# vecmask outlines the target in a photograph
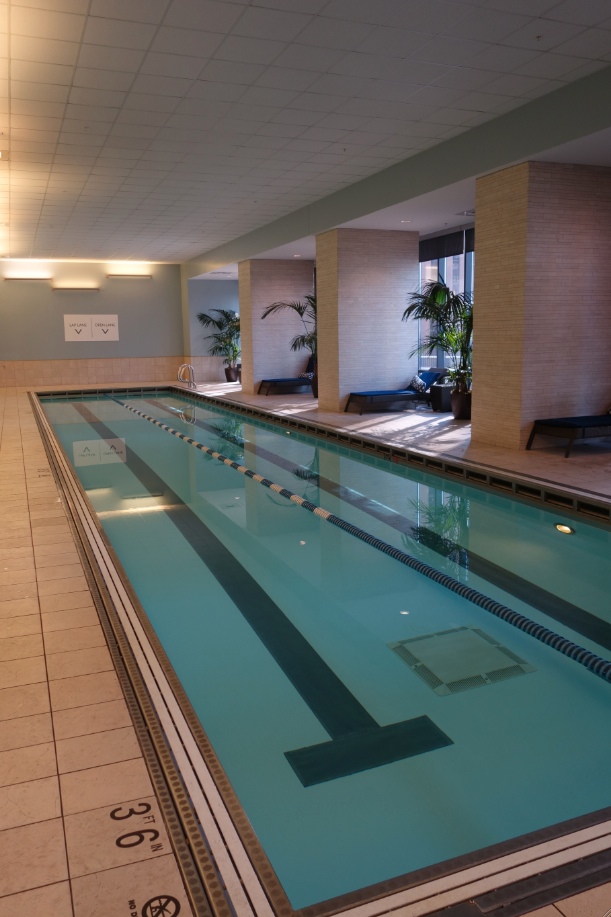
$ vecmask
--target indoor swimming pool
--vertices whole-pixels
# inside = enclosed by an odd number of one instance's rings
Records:
[[[568,518],[558,511],[475,488],[196,401],[174,390],[39,397],[46,415],[192,705],[269,862],[295,910],[348,894],[423,870],[586,815],[593,825],[611,803],[609,791],[611,668],[602,661],[611,659],[611,534],[606,526]]]

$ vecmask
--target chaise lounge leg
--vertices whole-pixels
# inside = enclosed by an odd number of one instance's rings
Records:
[[[533,429],[530,434],[528,441],[527,440],[526,450],[530,450],[533,442],[536,431],[535,430],[533,426]]]

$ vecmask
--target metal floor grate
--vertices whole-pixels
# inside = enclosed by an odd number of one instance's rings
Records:
[[[448,695],[491,684],[535,671],[533,667],[478,628],[461,627],[387,644],[437,695]]]

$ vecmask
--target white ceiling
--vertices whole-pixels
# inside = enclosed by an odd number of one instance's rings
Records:
[[[184,261],[611,63],[611,0],[153,0],[12,0],[1,6],[4,112],[0,117],[0,150],[11,152],[0,159],[0,257],[166,260]]]

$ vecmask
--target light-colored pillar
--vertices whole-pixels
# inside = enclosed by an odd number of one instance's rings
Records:
[[[417,357],[410,354],[417,344],[417,325],[415,321],[401,322],[408,295],[419,287],[418,234],[411,232],[344,229],[335,229],[317,236],[317,265],[319,410],[343,411],[350,392],[371,389],[394,389],[404,387],[417,370]]]
[[[611,351],[611,262],[608,253],[611,236],[611,169],[531,161],[478,179],[476,194],[476,226],[472,442],[514,449],[524,448],[534,419],[602,413],[609,409],[609,355]]]
[[[261,379],[298,376],[304,369],[309,356],[309,351],[292,352],[290,348],[291,340],[304,330],[299,318],[293,311],[278,312],[262,321],[261,317],[265,307],[276,301],[301,301],[305,295],[313,293],[314,279],[314,262],[307,260],[267,260],[261,259],[241,262],[238,267],[242,361],[242,391],[251,394],[256,393]]]

